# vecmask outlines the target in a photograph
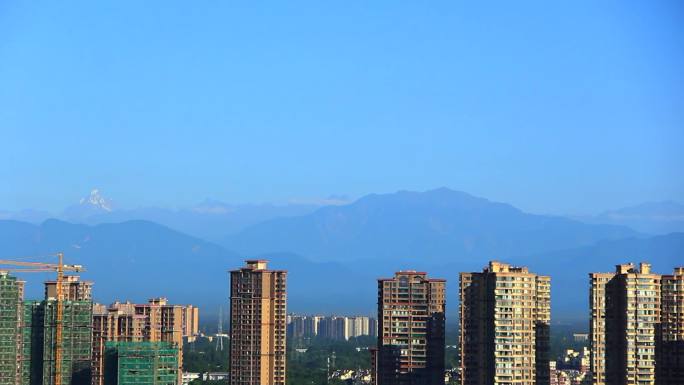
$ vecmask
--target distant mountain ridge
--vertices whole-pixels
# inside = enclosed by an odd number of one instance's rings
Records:
[[[94,300],[106,303],[116,300],[128,300],[143,302],[152,297],[164,296],[174,303],[190,303],[200,306],[203,314],[213,314],[219,306],[228,300],[228,271],[242,267],[247,256],[240,256],[219,246],[147,221],[130,221],[110,224],[90,225],[74,224],[52,219],[38,225],[12,220],[0,220],[0,259],[11,259],[47,261],[54,260],[46,255],[64,251],[66,263],[83,265],[87,270],[79,275],[85,280],[94,281]],[[288,294],[293,300],[289,303],[296,309],[314,311],[329,308],[331,295],[337,297],[335,311],[367,312],[373,309],[365,300],[360,300],[357,294],[374,285],[372,276],[365,276],[365,283],[352,288],[344,284],[344,279],[357,275],[348,267],[335,263],[317,263],[292,253],[278,253],[251,257],[269,258],[269,267],[289,270]],[[18,275],[27,281],[26,298],[40,298],[42,294],[42,282],[55,276],[51,273]]]
[[[673,232],[684,232],[684,205],[673,201],[664,201],[660,202],[648,202],[637,205],[614,210],[610,210],[593,217],[583,217],[577,219],[590,223],[610,224],[628,226],[638,231],[653,234],[665,234]]]
[[[288,309],[300,312],[323,312],[345,314],[372,314],[375,308],[377,284],[376,279],[402,269],[426,270],[430,276],[447,279],[448,298],[452,298],[447,315],[453,319],[457,312],[458,273],[462,271],[480,271],[490,258],[527,266],[535,273],[551,275],[554,313],[583,315],[586,310],[589,271],[612,271],[616,263],[647,261],[653,263],[656,272],[666,273],[682,261],[684,253],[684,233],[645,238],[632,237],[618,240],[600,241],[592,245],[570,249],[529,255],[498,254],[482,259],[454,258],[439,260],[400,258],[389,260],[375,259],[317,262],[293,253],[270,253],[246,256],[237,254],[222,247],[146,221],[132,221],[91,226],[72,224],[52,219],[40,225],[14,221],[0,220],[0,259],[21,257],[26,260],[60,251],[65,252],[67,263],[79,263],[87,268],[82,277],[95,283],[94,292],[95,300],[107,303],[114,300],[146,301],[149,297],[166,296],[174,303],[191,303],[201,306],[203,314],[213,313],[228,297],[228,270],[239,268],[246,257],[267,258],[271,268],[288,270]],[[39,298],[42,294],[41,283],[53,274],[32,274],[24,276],[28,283],[27,298]]]
[[[652,264],[653,271],[660,274],[672,274],[674,266],[684,266],[684,233],[671,233],[666,235],[661,235],[644,238],[630,238],[615,240],[604,240],[593,245],[572,249],[542,253],[530,256],[514,256],[507,258],[509,262],[529,265],[531,270],[540,274],[550,275],[552,280],[552,301],[557,313],[567,313],[576,309],[588,309],[589,272],[614,272],[616,264],[646,262]]]
[[[20,257],[29,259],[63,251],[67,263],[84,265],[87,269],[81,276],[95,281],[95,300],[110,301],[116,299],[128,299],[142,301],[154,296],[168,296],[178,302],[194,301],[206,305],[205,301],[218,293],[226,290],[226,268],[241,264],[241,259],[237,255],[218,246],[151,222],[137,221],[92,226],[69,223],[57,220],[48,220],[39,226],[22,222],[0,220],[0,258],[5,259]],[[27,297],[41,296],[40,275],[33,274],[26,277],[27,281],[32,283],[27,291]]]
[[[207,199],[195,205],[181,208],[146,207],[132,208],[122,208],[96,188],[73,205],[58,213],[30,209],[15,211],[0,210],[0,219],[15,220],[39,224],[50,218],[60,219],[73,223],[91,224],[114,223],[132,220],[145,220],[158,223],[193,236],[224,244],[245,229],[275,219],[287,217],[300,217],[328,207],[346,206],[353,203],[346,195],[332,195],[324,198],[297,200],[284,204],[231,204],[212,199]],[[666,234],[670,232],[684,231],[684,205],[671,201],[651,202],[615,210],[610,210],[595,216],[567,217],[569,219],[590,224],[603,224],[628,227],[644,234]],[[371,200],[375,197],[386,197],[393,194],[370,194],[361,199]],[[476,200],[481,199],[462,193],[470,197],[462,201],[477,205]],[[421,193],[423,194],[445,191],[457,192],[444,188]],[[436,220],[433,225],[438,228],[442,222]],[[483,199],[479,204],[486,203],[497,204]],[[396,194],[412,194],[408,191],[401,191]],[[499,203],[512,209],[517,210],[511,205]]]
[[[308,214],[323,205],[342,203],[344,198],[336,197],[315,201],[304,201],[279,205],[267,203],[261,204],[230,204],[210,199],[206,199],[200,203],[191,207],[174,209],[155,207],[145,207],[129,209],[121,208],[111,199],[103,195],[99,189],[95,188],[86,196],[80,199],[77,204],[71,205],[62,212],[57,214],[39,210],[0,211],[0,219],[15,220],[39,224],[48,219],[58,219],[73,223],[94,225],[106,223],[116,223],[135,220],[144,220],[158,223],[193,236],[209,240],[221,240],[228,234],[237,232],[248,226],[275,218]]]
[[[454,258],[483,260],[498,255],[523,255],[590,245],[598,241],[638,236],[637,232],[622,226],[588,224],[561,217],[527,214],[508,204],[495,202],[445,188],[422,192],[401,191],[393,194],[370,194],[348,205],[324,207],[310,214],[294,217],[273,219],[247,228],[236,235],[226,237],[222,245],[245,254],[256,254],[285,251],[292,252],[317,260],[339,260],[373,258],[382,259],[405,257],[442,261]]]
[[[480,271],[490,259],[528,266],[532,272],[552,275],[554,312],[583,315],[586,309],[587,275],[590,271],[612,271],[615,263],[647,261],[659,272],[669,272],[684,254],[684,232],[652,237],[623,226],[585,223],[561,217],[528,214],[508,204],[494,202],[465,193],[442,188],[423,192],[400,191],[392,194],[371,194],[347,205],[337,199],[332,206],[298,205],[279,207],[233,205],[207,200],[180,213],[162,209],[121,210],[111,203],[111,212],[99,206],[99,197],[83,201],[98,211],[86,218],[95,224],[75,224],[52,219],[37,225],[13,220],[0,220],[0,258],[42,255],[64,250],[68,263],[81,263],[88,269],[82,276],[95,282],[95,298],[99,301],[125,300],[144,301],[149,297],[164,296],[177,303],[191,302],[203,307],[203,312],[211,313],[227,300],[228,280],[226,271],[242,266],[245,258],[268,258],[270,267],[289,270],[289,309],[293,311],[372,314],[375,307],[376,279],[402,269],[426,270],[433,277],[447,278],[448,298],[457,298],[458,271]],[[30,284],[27,298],[40,297],[41,282],[50,275],[25,277]],[[184,226],[199,234],[211,227],[222,246],[178,230]],[[145,220],[127,220],[132,217],[160,218],[160,222]],[[448,307],[449,317],[455,317],[456,306]],[[193,223],[192,214],[201,219]]]

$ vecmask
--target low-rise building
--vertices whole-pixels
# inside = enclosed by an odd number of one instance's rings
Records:
[[[188,385],[193,381],[201,378],[201,373],[185,372],[183,372],[182,377],[182,385]]]
[[[204,373],[202,376],[202,380],[205,381],[228,381],[230,378],[230,374],[227,372],[207,372],[209,373]]]

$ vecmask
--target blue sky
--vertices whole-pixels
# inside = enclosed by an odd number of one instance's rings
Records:
[[[97,186],[121,205],[190,205],[207,197],[232,202],[284,201],[335,194],[359,195],[403,189],[421,190],[445,186],[513,204],[532,212],[587,213],[651,200],[684,199],[684,4],[679,1],[458,2],[452,1],[179,2],[157,1],[0,2],[0,208],[61,209]]]

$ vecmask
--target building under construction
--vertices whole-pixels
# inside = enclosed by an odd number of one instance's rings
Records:
[[[92,328],[92,302],[90,294],[92,283],[81,281],[75,276],[65,277],[62,323],[61,352],[60,366],[56,363],[55,350],[57,323],[57,300],[50,288],[56,284],[52,281],[46,282],[46,299],[42,301],[24,301],[22,320],[20,325],[22,341],[20,363],[22,385],[54,385],[57,366],[62,384],[87,384],[91,377]]]
[[[86,384],[90,381],[92,338],[92,301],[68,301],[63,302],[63,318],[61,374],[63,384]],[[54,351],[56,328],[56,300],[49,300],[44,302],[43,353],[43,385],[53,385],[56,367]]]
[[[23,302],[23,311],[22,320],[20,325],[22,342],[19,365],[21,369],[21,385],[43,385],[42,373],[43,369],[43,362],[42,358],[43,354],[44,312],[45,307],[43,301],[28,300]],[[32,357],[40,357],[40,359],[32,360]]]
[[[21,378],[21,368],[19,364],[19,358],[21,355],[21,330],[20,325],[22,317],[22,309],[24,282],[19,280],[15,277],[11,276],[5,271],[0,271],[0,385],[19,385]]]
[[[104,385],[140,385],[144,384],[165,385],[176,385],[179,377],[179,348],[171,342],[141,342],[117,342],[111,341],[105,343],[104,364]]]

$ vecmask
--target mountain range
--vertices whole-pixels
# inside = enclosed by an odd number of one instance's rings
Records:
[[[217,303],[226,294],[226,269],[239,265],[242,259],[221,247],[148,221],[130,221],[113,224],[102,224],[93,226],[69,223],[51,218],[39,225],[7,220],[0,221],[0,257],[7,259],[26,256],[39,256],[38,261],[54,261],[54,257],[47,256],[61,250],[65,255],[65,263],[83,265],[88,270],[80,275],[95,282],[94,296],[96,300],[109,302],[117,299],[143,301],[155,296],[169,296],[181,302]],[[27,287],[27,297],[37,297],[41,296],[40,280],[32,276],[24,277],[34,284]]]
[[[253,226],[284,217],[298,217],[313,213],[319,209],[328,207],[332,212],[336,206],[346,206],[353,203],[359,208],[364,201],[372,200],[378,194],[373,194],[363,197],[360,202],[352,202],[345,196],[332,195],[326,198],[293,201],[280,204],[267,203],[253,204],[231,204],[208,198],[197,204],[187,207],[170,208],[153,206],[132,208],[123,208],[96,188],[74,204],[69,206],[60,212],[52,212],[30,208],[16,211],[0,210],[0,219],[14,220],[38,224],[48,219],[59,219],[73,223],[95,225],[105,223],[115,223],[132,220],[145,220],[161,224],[196,237],[219,243],[228,242],[239,233]],[[604,224],[627,227],[641,233],[655,235],[673,232],[684,232],[684,205],[671,201],[649,202],[634,206],[608,211],[595,215],[555,217],[591,224]],[[426,192],[436,196],[441,191],[444,195],[460,193],[445,188]],[[405,191],[395,195],[411,196],[411,192]],[[466,198],[482,199],[460,192]],[[396,194],[385,194],[381,196],[388,197]],[[511,205],[500,204],[513,209]]]
[[[532,272],[552,275],[554,311],[560,314],[586,314],[587,273],[591,271],[612,271],[614,263],[651,261],[656,271],[666,273],[681,260],[684,250],[684,233],[651,236],[621,225],[591,224],[563,217],[528,214],[510,205],[491,201],[444,188],[424,192],[401,191],[393,194],[371,194],[354,202],[306,209],[299,213],[289,211],[287,216],[271,217],[253,224],[226,229],[217,224],[216,234],[223,232],[220,242],[210,242],[166,225],[147,220],[123,220],[110,223],[82,224],[53,219],[37,224],[13,220],[0,220],[0,258],[39,256],[64,250],[68,263],[83,264],[88,269],[82,276],[95,282],[95,299],[106,303],[116,299],[142,301],[154,296],[168,296],[172,302],[197,304],[210,313],[228,298],[227,270],[240,267],[245,257],[268,258],[272,267],[289,270],[289,308],[293,311],[327,313],[372,313],[375,305],[376,279],[402,269],[426,270],[430,275],[446,278],[449,298],[457,298],[458,271],[479,271],[491,258],[529,266]],[[42,279],[29,276],[28,297],[40,297]],[[87,217],[118,215],[122,211],[109,202],[111,210]],[[207,210],[220,210],[214,202],[207,202]],[[452,304],[447,312],[453,317],[458,307]]]
[[[7,219],[39,224],[48,219],[58,219],[72,223],[95,225],[106,223],[115,223],[133,220],[145,220],[161,224],[196,237],[219,241],[228,234],[232,234],[252,225],[274,218],[302,215],[312,212],[325,204],[337,204],[345,202],[343,198],[336,197],[308,202],[292,203],[279,205],[267,203],[261,204],[229,204],[215,200],[207,199],[194,206],[181,208],[146,207],[132,208],[121,208],[111,199],[103,195],[99,189],[93,189],[90,194],[80,199],[78,203],[69,206],[59,213],[55,214],[40,210],[0,211],[0,219]]]
[[[648,202],[637,205],[604,212],[596,216],[582,217],[576,219],[589,223],[600,223],[627,226],[643,233],[656,234],[667,234],[673,232],[684,232],[684,205],[673,201],[664,201],[660,202]]]
[[[286,251],[300,254],[316,260],[383,259],[409,258],[436,261],[456,259],[482,261],[495,256],[529,254],[589,245],[601,240],[631,237],[639,234],[628,227],[611,225],[592,225],[561,217],[536,215],[525,213],[508,204],[493,202],[461,192],[441,188],[424,192],[401,191],[393,194],[371,194],[347,205],[325,207],[307,215],[269,220],[255,225],[227,238],[222,242],[226,247],[244,254],[255,254]]]

